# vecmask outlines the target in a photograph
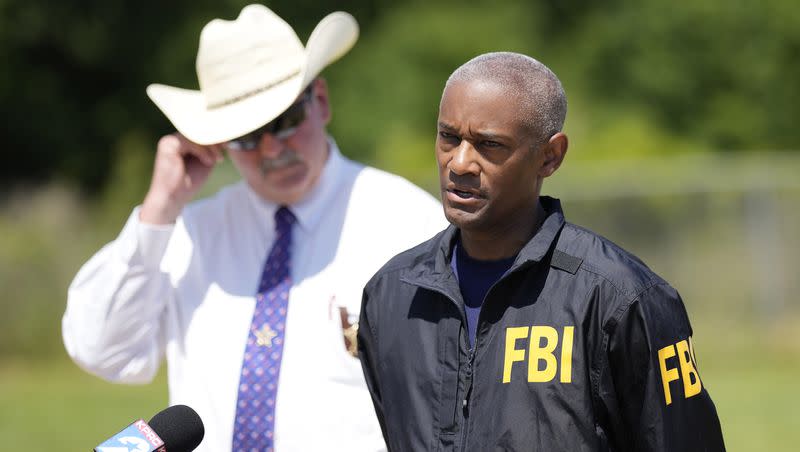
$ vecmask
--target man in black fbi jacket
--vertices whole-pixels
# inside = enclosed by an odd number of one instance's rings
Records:
[[[383,433],[390,451],[724,451],[724,444],[715,407],[700,376],[692,344],[692,328],[678,292],[636,257],[595,233],[566,222],[558,200],[540,195],[543,180],[558,170],[567,150],[567,137],[561,130],[566,114],[566,97],[558,78],[544,65],[528,56],[506,52],[481,55],[460,66],[448,79],[440,103],[436,149],[444,210],[451,226],[428,241],[391,259],[370,281],[364,290],[358,335],[359,354]]]

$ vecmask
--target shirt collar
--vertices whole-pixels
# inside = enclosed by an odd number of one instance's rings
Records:
[[[304,231],[309,232],[316,228],[330,201],[337,191],[336,188],[341,180],[342,166],[345,159],[342,155],[334,139],[329,136],[328,141],[329,154],[319,177],[315,185],[307,195],[298,203],[288,206],[296,218],[298,227]],[[259,211],[271,220],[280,205],[259,196],[247,183],[243,181],[249,196]]]

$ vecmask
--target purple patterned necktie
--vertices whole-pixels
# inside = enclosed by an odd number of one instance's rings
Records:
[[[251,452],[274,451],[273,444],[275,405],[285,331],[285,323],[291,279],[289,268],[292,226],[296,218],[287,207],[281,207],[275,212],[276,238],[265,264],[256,297],[256,304],[244,355],[240,379],[232,445],[233,452]]]

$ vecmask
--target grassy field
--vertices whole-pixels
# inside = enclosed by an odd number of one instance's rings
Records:
[[[800,440],[800,392],[797,383],[800,372],[800,322],[786,318],[760,333],[755,326],[723,325],[701,320],[695,323],[695,344],[702,377],[716,404],[729,452],[767,451],[780,452],[795,451]],[[166,406],[166,380],[163,370],[154,383],[144,386],[113,385],[86,374],[64,357],[49,363],[7,362],[0,365],[0,435],[5,450],[46,450],[75,451],[88,450],[139,417],[146,420]]]
[[[115,385],[104,382],[86,373],[64,358],[50,363],[4,362],[0,367],[0,435],[3,443],[3,450],[61,451],[88,451],[138,418],[148,420],[156,413],[167,406],[166,378],[163,371],[152,385],[140,386]]]
[[[707,321],[695,322],[695,341],[698,363],[704,384],[715,402],[722,426],[728,451],[739,452],[762,451],[785,452],[796,451],[800,442],[800,390],[797,383],[800,372],[800,320],[789,315],[769,325],[753,324],[717,324]]]

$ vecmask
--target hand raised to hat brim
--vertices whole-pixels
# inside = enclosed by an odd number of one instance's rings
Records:
[[[139,217],[143,223],[154,224],[173,224],[184,207],[197,193],[206,182],[215,165],[223,160],[223,151],[221,145],[200,145],[190,141],[179,133],[163,136],[158,143],[151,184],[143,202]]]

